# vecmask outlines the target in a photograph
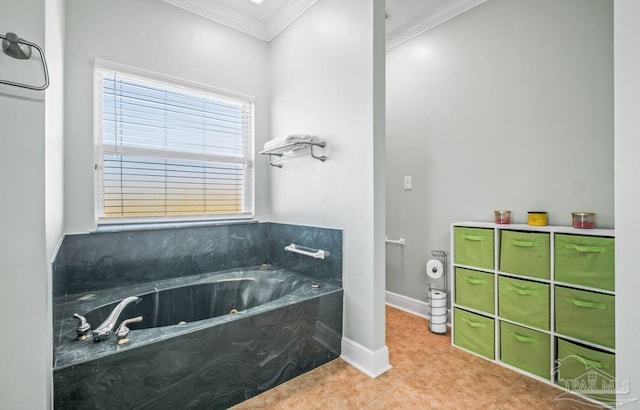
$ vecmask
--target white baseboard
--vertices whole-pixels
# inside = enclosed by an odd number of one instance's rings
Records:
[[[406,312],[429,320],[429,304],[426,302],[388,291],[386,291],[385,298],[386,305],[402,310]],[[448,316],[448,324],[450,327],[451,310],[447,308]]]
[[[382,348],[374,352],[358,343],[343,336],[341,346],[341,359],[348,363],[359,370],[372,378],[376,378],[391,369],[392,367],[389,363],[389,353],[386,345]]]
[[[405,311],[414,315],[428,319],[429,311],[429,304],[426,302],[395,293],[394,292],[386,291],[385,300],[387,305],[391,306],[398,309]]]

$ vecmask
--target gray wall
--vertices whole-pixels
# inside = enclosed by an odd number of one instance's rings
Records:
[[[384,184],[383,175],[376,175],[376,169],[384,170],[384,159],[378,155],[384,146],[384,131],[380,123],[374,123],[374,115],[385,109],[380,98],[384,82],[374,80],[383,68],[384,45],[379,37],[374,41],[375,30],[383,29],[382,14],[374,16],[374,7],[382,7],[384,2],[364,0],[351,1],[335,0],[321,0],[271,42],[272,139],[300,133],[315,135],[327,141],[327,148],[322,151],[328,158],[325,163],[306,157],[285,161],[282,169],[271,169],[271,200],[272,220],[276,222],[342,228],[344,236],[345,337],[375,351],[384,346],[384,221],[383,206]]]
[[[94,211],[94,179],[93,166],[95,158],[93,126],[93,75],[94,59],[98,58],[254,96],[255,106],[256,151],[262,147],[269,131],[269,83],[268,44],[262,41],[157,0],[66,0],[66,31],[65,160],[65,232],[70,233],[90,232],[95,228]],[[265,219],[269,214],[269,180],[264,168],[256,167],[256,218]],[[264,158],[255,158],[258,163]]]
[[[640,186],[637,179],[640,174],[640,162],[637,157],[640,150],[640,118],[638,111],[640,104],[640,49],[637,42],[640,37],[640,3],[636,0],[615,0],[615,154],[615,189],[616,217],[620,222],[616,229],[616,375],[618,379],[630,381],[631,392],[627,395],[618,395],[618,399],[640,399],[640,353],[638,349],[637,336],[640,331],[640,322],[638,316],[640,309],[637,292],[640,287],[640,275],[638,275],[638,232],[640,232],[640,220],[636,217],[640,200]],[[636,402],[623,408],[640,409],[640,402]]]
[[[527,210],[549,211],[549,224],[571,225],[571,211],[583,210],[596,212],[598,227],[614,227],[613,156],[613,2],[608,0],[491,0],[387,52],[387,234],[390,238],[407,237],[407,247],[387,246],[387,290],[425,301],[425,265],[431,250],[448,250],[450,246],[450,226],[452,222],[471,220],[491,221],[495,209],[512,209],[514,222],[526,224]],[[413,191],[403,191],[403,175],[413,176]]]

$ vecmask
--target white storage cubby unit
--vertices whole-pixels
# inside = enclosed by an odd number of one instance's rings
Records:
[[[579,381],[593,386],[593,379],[602,378],[596,390],[581,394],[588,399],[607,404],[613,403],[616,398],[606,387],[615,377],[615,246],[614,231],[610,229],[578,229],[562,226],[531,226],[524,224],[499,224],[484,222],[452,223],[451,238],[452,341],[454,346],[534,378],[580,394]]]

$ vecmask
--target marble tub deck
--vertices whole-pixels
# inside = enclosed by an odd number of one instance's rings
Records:
[[[263,265],[240,269],[175,278],[136,285],[59,297],[54,302],[54,369],[63,368],[150,344],[172,337],[195,332],[202,329],[234,321],[244,317],[254,316],[266,311],[293,304],[339,290],[341,285],[332,280],[318,281],[299,273],[295,273],[270,265]],[[273,301],[239,312],[235,315],[226,315],[177,326],[168,326],[137,330],[132,330],[130,334],[130,343],[120,346],[114,343],[115,339],[96,343],[90,338],[85,341],[75,341],[77,321],[71,316],[75,313],[84,314],[104,305],[135,295],[141,295],[169,289],[222,281],[254,277],[277,278],[286,278],[290,279],[292,275],[295,279],[295,290],[291,293]],[[315,282],[323,284],[318,290],[310,286]],[[100,323],[91,323],[93,329]]]
[[[387,344],[393,369],[376,379],[371,379],[343,361],[338,359],[235,406],[232,410],[271,409],[452,409],[458,410],[479,409],[509,410],[526,409],[577,409],[592,410],[600,407],[572,395],[566,400],[555,400],[564,391],[484,360],[451,346],[449,336],[436,335],[429,332],[427,320],[387,306],[386,328]]]

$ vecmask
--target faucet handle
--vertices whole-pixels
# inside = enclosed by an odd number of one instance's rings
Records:
[[[123,320],[117,329],[115,333],[117,340],[117,344],[121,345],[126,343],[130,340],[127,337],[130,330],[126,325],[133,323],[139,323],[143,321],[143,317],[141,316],[130,318],[130,319]]]
[[[77,336],[77,340],[86,340],[88,337],[91,328],[89,324],[84,317],[76,313],[73,316],[73,318],[78,319],[78,326],[76,329]]]

